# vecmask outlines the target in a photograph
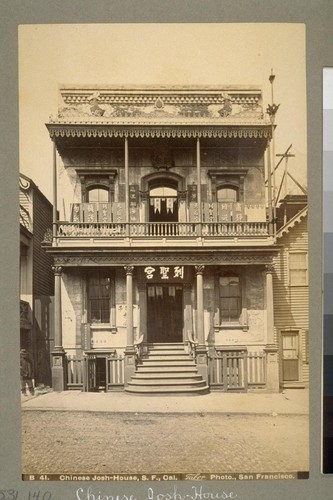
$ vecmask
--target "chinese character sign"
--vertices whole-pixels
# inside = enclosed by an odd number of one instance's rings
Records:
[[[186,275],[185,270],[185,266],[172,266],[167,265],[163,266],[146,266],[143,270],[143,279],[152,282],[166,282],[171,281],[180,282],[184,280]]]

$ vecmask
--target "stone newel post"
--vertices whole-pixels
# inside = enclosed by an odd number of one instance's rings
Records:
[[[126,348],[124,353],[125,357],[124,378],[125,387],[127,386],[129,381],[131,377],[135,372],[135,355],[134,340],[133,317],[133,278],[134,266],[125,266],[126,280],[126,293],[127,315],[127,343]]]
[[[58,266],[53,266],[53,270],[55,275],[54,320],[55,342],[53,350],[51,353],[52,357],[52,386],[55,391],[63,391],[66,387],[65,376],[66,372],[66,368],[65,364],[66,360],[65,353],[62,343],[62,318],[61,295],[62,267]]]

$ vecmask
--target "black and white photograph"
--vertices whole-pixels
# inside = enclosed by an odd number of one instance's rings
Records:
[[[305,24],[290,23],[206,24],[28,24],[19,26],[19,113],[20,333],[21,441],[21,467],[23,480],[91,481],[130,481],[307,479],[309,468],[309,356],[307,128]],[[76,498],[87,498],[81,489]]]

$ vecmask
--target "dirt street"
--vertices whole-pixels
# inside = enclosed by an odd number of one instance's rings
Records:
[[[279,416],[255,415],[179,414],[151,414],[80,412],[25,410],[22,414],[22,445],[23,473],[155,473],[293,471],[308,470],[308,420],[306,416],[292,415]]]

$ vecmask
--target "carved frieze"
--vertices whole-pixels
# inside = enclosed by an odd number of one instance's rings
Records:
[[[135,265],[143,266],[153,264],[186,265],[206,266],[213,265],[263,265],[272,263],[272,253],[266,253],[229,252],[215,252],[213,253],[177,254],[173,252],[160,254],[156,253],[152,254],[146,254],[137,252],[136,254],[122,253],[118,253],[94,255],[84,255],[80,256],[76,255],[55,256],[54,260],[55,266],[94,266],[98,265],[105,266],[129,266],[130,268]]]
[[[81,91],[80,93],[61,90],[64,106],[59,109],[58,119],[69,119],[77,117],[96,117],[104,120],[112,118],[125,117],[135,118],[142,117],[164,117],[213,118],[245,117],[262,118],[263,114],[260,92],[229,92],[216,90],[212,92],[206,91],[196,92],[188,88],[188,93],[173,91],[160,93],[152,92],[124,92],[120,94],[109,91]]]

